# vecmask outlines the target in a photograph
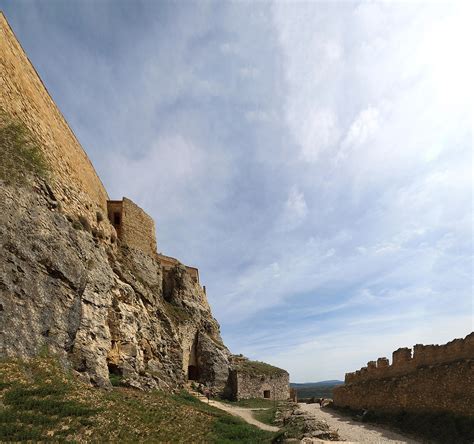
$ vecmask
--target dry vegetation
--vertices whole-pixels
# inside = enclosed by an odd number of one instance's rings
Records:
[[[62,369],[56,359],[45,355],[25,362],[18,360],[0,361],[0,441],[44,441],[67,442],[71,441],[154,442],[206,442],[225,443],[229,442],[268,443],[274,439],[274,434],[260,430],[219,410],[202,403],[187,393],[169,394],[158,391],[144,392],[122,387],[107,391],[84,385]]]
[[[6,182],[16,184],[20,184],[24,183],[28,174],[34,174],[43,177],[47,175],[48,169],[44,158],[32,134],[24,124],[11,118],[7,113],[0,109],[0,149],[1,153],[0,160],[0,179]]]
[[[284,370],[279,368],[263,362],[257,361],[246,360],[238,363],[237,368],[240,372],[258,375],[275,376],[279,375],[287,372]]]

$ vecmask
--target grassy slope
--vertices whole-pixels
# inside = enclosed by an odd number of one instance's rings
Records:
[[[64,372],[52,357],[38,357],[26,363],[19,361],[0,361],[0,441],[94,441],[149,442],[205,442],[224,443],[229,442],[260,443],[271,442],[274,434],[260,430],[219,410],[202,403],[186,393],[172,395],[157,391],[143,392],[125,388],[116,388],[111,391],[100,390],[81,384]]]
[[[254,418],[263,423],[271,425],[274,425],[275,417],[277,409],[277,406],[273,406],[264,410],[257,410],[253,411],[253,414]]]
[[[274,406],[275,402],[271,400],[262,398],[252,398],[250,399],[244,399],[237,401],[232,401],[224,399],[219,399],[219,402],[225,403],[233,406],[245,408],[270,408]]]

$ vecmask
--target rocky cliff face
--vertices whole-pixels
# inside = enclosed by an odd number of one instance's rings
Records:
[[[145,388],[175,389],[185,381],[189,364],[198,369],[194,377],[213,386],[218,390],[222,389],[228,377],[229,353],[222,342],[217,321],[213,318],[203,290],[189,276],[184,266],[177,266],[164,277],[158,260],[122,245],[102,235],[113,230],[106,217],[98,217],[97,228],[91,229],[87,221],[65,214],[46,180],[35,175],[29,175],[23,184],[0,182],[0,356],[34,356],[46,346],[50,352],[57,354],[65,365],[71,366],[81,378],[101,386],[109,386],[109,373],[117,375],[130,385]]]

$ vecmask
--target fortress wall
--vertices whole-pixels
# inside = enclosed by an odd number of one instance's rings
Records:
[[[134,203],[129,199],[123,197],[122,206],[122,221],[120,237],[123,243],[129,246],[140,250],[154,257],[157,253],[155,226],[153,219]]]
[[[51,184],[54,192],[66,213],[76,216],[80,214],[87,217],[93,226],[96,222],[96,211],[106,214],[107,193],[85,152],[52,99],[7,22],[4,15],[0,12],[0,107],[15,119],[19,119],[32,131],[40,145],[51,170]]]
[[[392,366],[385,357],[369,362],[367,366],[355,372],[346,374],[345,384],[334,389],[334,401],[337,406],[358,409],[370,409],[395,411],[403,409],[417,411],[444,411],[463,415],[474,416],[474,336],[474,332],[463,339],[456,339],[444,345],[415,345],[413,357],[410,348],[401,348],[394,352]]]
[[[158,253],[158,258],[165,272],[170,270],[181,263],[176,259],[165,255],[159,254]],[[198,284],[200,283],[199,278],[199,271],[196,267],[185,266],[188,273],[194,281]]]
[[[267,391],[269,400],[286,400],[290,397],[289,380],[289,375],[287,372],[273,376],[247,373],[236,370],[232,370],[230,373],[229,381],[231,388],[232,398],[236,400],[258,398],[264,398]]]
[[[379,358],[377,362],[373,361],[369,362],[367,367],[364,367],[357,371],[352,373],[347,373],[345,377],[345,383],[351,383],[363,381],[370,379],[377,379],[398,376],[414,371],[422,366],[427,366],[455,361],[465,359],[474,359],[474,332],[462,339],[456,339],[444,345],[415,345],[413,356],[411,348],[401,348],[393,352],[391,366],[387,358]]]

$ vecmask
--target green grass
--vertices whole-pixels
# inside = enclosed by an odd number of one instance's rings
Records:
[[[85,423],[89,423],[88,419],[97,414],[99,410],[81,401],[73,389],[73,381],[63,372],[55,361],[47,358],[40,358],[26,366],[22,363],[13,361],[0,363],[0,390],[1,395],[0,410],[0,441],[12,441],[41,440],[54,436],[56,440],[62,441],[64,436],[73,433]]]
[[[0,109],[0,151],[2,154],[0,157],[0,179],[6,182],[18,185],[25,183],[27,176],[31,174],[46,177],[48,172],[48,168],[43,155],[33,135],[25,125],[21,122],[13,119],[7,113]]]
[[[274,401],[268,399],[260,398],[252,398],[250,399],[242,399],[238,401],[232,401],[223,399],[219,401],[225,403],[230,405],[247,408],[270,408],[274,406]]]
[[[43,356],[26,362],[14,360],[0,362],[0,442],[9,441],[75,442],[79,441],[114,442],[162,442],[185,443],[194,442],[217,443],[271,443],[276,434],[261,430],[200,401],[186,392],[174,394],[157,391],[144,392],[123,387],[117,387],[110,391],[94,388],[80,383],[63,370],[53,357]]]
[[[277,406],[273,406],[269,408],[264,410],[257,410],[253,411],[253,414],[254,418],[263,423],[271,425],[274,425],[275,417],[276,411],[277,413]]]

